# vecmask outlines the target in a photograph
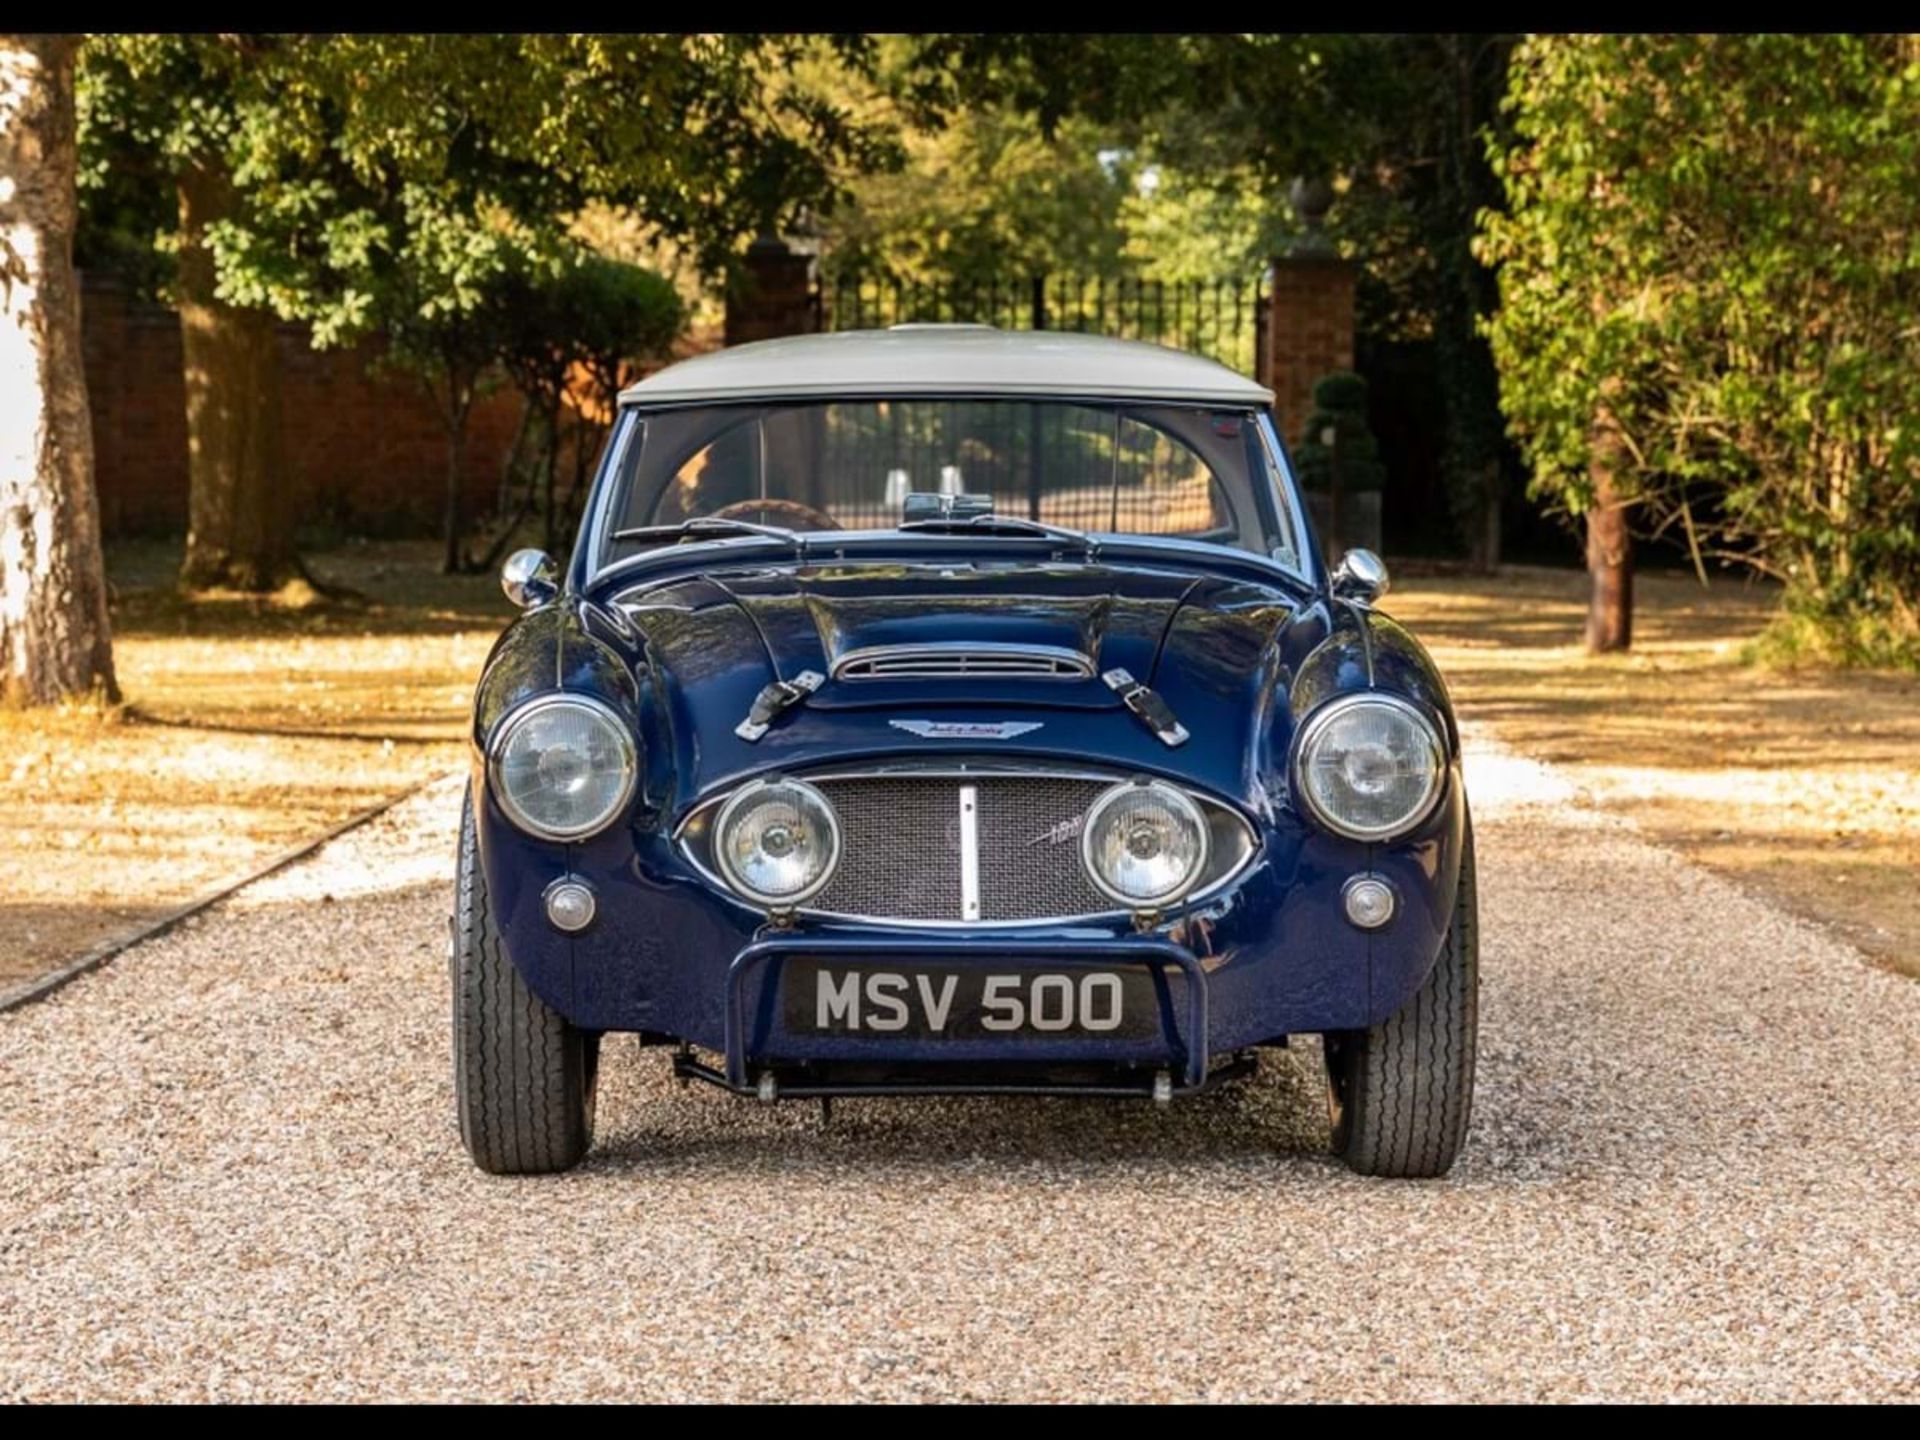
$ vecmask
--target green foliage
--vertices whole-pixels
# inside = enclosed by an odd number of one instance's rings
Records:
[[[1843,610],[1817,605],[1808,609],[1791,596],[1758,637],[1742,648],[1743,661],[1779,668],[1813,665],[1872,668],[1920,672],[1920,653],[1897,615],[1856,608]]]
[[[687,322],[687,308],[672,282],[644,267],[584,252],[561,279],[563,300],[559,308],[563,334],[571,338],[580,363],[594,381],[600,403],[610,411],[620,389],[632,379],[634,364],[665,361]]]
[[[529,399],[549,412],[558,408],[576,366],[593,375],[602,404],[610,404],[629,363],[663,358],[682,329],[685,308],[671,283],[650,271],[573,248],[554,256],[530,257],[504,277],[490,308],[499,314],[496,356]]]
[[[526,254],[506,273],[478,315],[492,318],[485,326],[496,346],[493,356],[524,396],[544,439],[544,449],[528,491],[528,504],[542,503],[546,549],[559,549],[562,524],[570,524],[584,498],[585,462],[590,440],[610,420],[617,393],[633,362],[662,359],[680,332],[686,313],[670,281],[640,267],[594,255],[573,242],[552,251]],[[564,443],[564,417],[570,399],[574,401],[574,484],[563,499],[556,488],[556,471]],[[584,397],[577,389],[584,376],[593,394]]]
[[[1496,200],[1475,135],[1491,116],[1509,42],[1483,36],[1219,34],[946,34],[876,37],[632,35],[99,36],[87,45],[84,97],[98,249],[119,265],[150,249],[149,282],[165,274],[169,207],[113,198],[126,181],[152,200],[180,165],[215,165],[235,177],[239,204],[208,234],[226,299],[308,321],[323,345],[386,327],[411,359],[487,351],[488,297],[505,276],[563,252],[582,215],[618,210],[642,253],[680,256],[709,278],[728,267],[747,235],[815,220],[825,225],[829,274],[971,281],[1025,271],[1195,281],[1257,272],[1291,235],[1285,187],[1301,172],[1337,176],[1331,233],[1343,252],[1365,261],[1362,327],[1378,335],[1433,337],[1446,381],[1442,461],[1467,517],[1492,492],[1503,444],[1486,346],[1475,329],[1492,296],[1467,243],[1473,212]]]
[[[1332,491],[1336,479],[1344,492],[1377,491],[1384,485],[1385,469],[1367,419],[1367,382],[1357,373],[1341,371],[1322,377],[1313,388],[1314,409],[1305,428],[1305,439],[1294,449],[1294,460],[1303,484],[1313,491]]]
[[[1097,137],[1089,125],[1071,122],[1050,140],[1026,119],[1001,107],[965,112],[940,131],[909,131],[904,141],[908,163],[901,170],[870,175],[853,187],[858,202],[838,208],[825,221],[827,268],[831,278],[882,276],[906,281],[944,280],[964,285],[1039,273],[1122,274],[1120,209],[1128,194],[1124,178],[1101,164]]]
[[[1100,34],[974,34],[888,37],[877,49],[874,83],[861,105],[903,132],[906,164],[853,179],[847,201],[827,219],[826,265],[834,277],[885,275],[907,280],[972,282],[1041,273],[1211,281],[1235,273],[1258,273],[1292,227],[1282,196],[1292,176],[1343,150],[1344,117],[1331,97],[1357,50],[1342,37]]]
[[[538,470],[550,542],[556,524],[555,466],[562,447],[561,395],[577,365],[591,377],[602,405],[575,422],[576,470],[626,363],[664,353],[684,323],[678,294],[660,277],[587,255],[570,232],[583,209],[619,204],[657,243],[678,247],[709,275],[723,270],[742,238],[836,195],[841,169],[887,162],[893,138],[793,78],[802,61],[824,54],[857,71],[867,42],[800,37],[476,35],[122,35],[93,37],[83,54],[82,139],[105,258],[124,261],[145,237],[158,258],[177,242],[164,216],[183,179],[223,202],[198,236],[212,257],[215,294],[229,305],[307,322],[316,346],[342,344],[379,330],[388,341],[382,360],[419,376],[448,428],[448,478],[443,528],[448,569],[463,565],[460,477],[468,416],[502,368],[528,395],[541,421],[546,452]]]
[[[793,78],[805,59],[823,53],[858,71],[871,47],[864,39],[731,35],[462,35],[116,35],[92,37],[83,53],[82,145],[96,183],[104,166],[127,162],[161,188],[185,166],[207,167],[232,177],[239,203],[208,235],[223,299],[310,322],[318,344],[346,341],[394,310],[385,277],[400,270],[401,302],[433,310],[477,307],[489,282],[564,229],[570,216],[597,198],[630,207],[656,235],[690,245],[709,274],[725,269],[743,238],[835,199],[846,171],[889,163],[898,152],[894,134]]]
[[[1616,431],[1629,459],[1619,482],[1655,529],[1678,525],[1702,555],[1736,559],[1785,580],[1795,626],[1825,626],[1839,655],[1883,660],[1920,653],[1920,384],[1912,327],[1920,290],[1920,42],[1909,36],[1608,37],[1534,38],[1516,56],[1511,91],[1513,138],[1494,149],[1510,210],[1486,217],[1483,254],[1500,265],[1501,308],[1491,327],[1506,414],[1535,467],[1535,491],[1576,514],[1592,502],[1591,439],[1598,424]]]

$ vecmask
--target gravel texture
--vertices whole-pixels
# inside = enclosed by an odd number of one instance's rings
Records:
[[[665,1053],[611,1042],[603,1069],[600,1142],[582,1170],[551,1180],[492,1180],[471,1169],[454,1136],[447,1050],[445,928],[458,790],[446,783],[44,1003],[0,1018],[0,1399],[991,1399],[1920,1399],[1920,989],[1595,813],[1552,772],[1475,739],[1471,761],[1483,879],[1482,1055],[1474,1131],[1452,1179],[1431,1183],[1362,1181],[1329,1160],[1317,1045],[1278,1054],[1253,1084],[1170,1107],[1041,1100],[844,1102],[824,1130],[813,1106],[765,1107],[669,1082]]]

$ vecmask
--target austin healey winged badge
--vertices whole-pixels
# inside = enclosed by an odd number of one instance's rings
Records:
[[[912,720],[895,720],[889,722],[892,726],[922,738],[981,740],[1001,740],[1013,738],[1041,728],[1044,722],[991,722]]]

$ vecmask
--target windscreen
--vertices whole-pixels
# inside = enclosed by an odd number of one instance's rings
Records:
[[[609,531],[676,524],[697,517],[731,518],[801,530],[880,530],[900,525],[907,496],[919,492],[990,500],[995,514],[1096,532],[1202,540],[1290,557],[1296,553],[1273,462],[1250,412],[1171,406],[1112,407],[1051,401],[895,399],[661,410],[645,414],[624,453],[619,507]],[[609,541],[606,561],[634,554],[644,541]]]

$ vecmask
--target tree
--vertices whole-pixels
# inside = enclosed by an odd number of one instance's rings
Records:
[[[286,491],[279,408],[279,338],[273,311],[235,293],[232,276],[249,265],[269,276],[286,266],[275,247],[248,224],[248,197],[296,151],[311,90],[286,61],[286,47],[268,36],[118,35],[93,37],[82,70],[82,144],[144,171],[152,183],[172,190],[179,224],[166,243],[178,253],[172,286],[181,317],[189,471],[188,533],[180,580],[189,587],[225,586],[267,591],[302,573],[293,543],[294,504]]]
[[[981,285],[1016,277],[1065,272],[1085,276],[1116,276],[1141,267],[1125,258],[1121,211],[1132,190],[1131,178],[1113,152],[1103,151],[1099,130],[1083,122],[1069,122],[1051,139],[1041,135],[1031,120],[1001,105],[966,111],[940,129],[905,132],[906,166],[864,177],[853,186],[855,202],[837,209],[825,222],[826,269],[833,279],[880,277],[899,281]]]
[[[594,434],[605,434],[615,414],[620,390],[636,377],[638,366],[664,362],[687,323],[687,310],[675,286],[664,277],[644,267],[589,253],[583,254],[562,281],[567,298],[562,311],[569,316],[568,332],[577,356],[574,404],[579,423],[574,444],[575,475],[563,512],[573,524],[585,499],[585,473]]]
[[[1535,492],[1589,521],[1590,555],[1617,568],[1596,570],[1593,637],[1625,644],[1630,588],[1618,585],[1628,506],[1646,530],[1684,535],[1697,561],[1734,560],[1784,581],[1789,610],[1834,658],[1920,664],[1920,384],[1912,325],[1920,294],[1920,43],[1913,36],[1543,36],[1521,46],[1512,72],[1512,141],[1494,147],[1509,209],[1486,220],[1484,253],[1499,264],[1502,306],[1491,327],[1506,412],[1535,469]]]
[[[590,397],[603,424],[610,423],[621,390],[634,379],[635,365],[664,361],[687,323],[687,309],[677,289],[664,277],[644,267],[591,253],[582,255],[567,280],[573,318],[570,328],[578,344],[580,361],[590,382]]]
[[[582,378],[595,393],[591,398],[610,412],[626,361],[662,357],[678,334],[684,317],[680,299],[670,283],[642,268],[591,255],[576,246],[553,253],[527,255],[504,278],[498,303],[503,319],[497,356],[539,420],[546,442],[537,484],[546,549],[558,550],[562,525],[571,523],[580,494],[586,439],[583,426],[575,435],[576,476],[573,490],[563,499],[558,492],[557,469],[563,445],[563,414]]]
[[[467,570],[462,547],[468,523],[462,507],[468,426],[474,407],[504,347],[509,320],[499,289],[511,260],[512,236],[482,226],[470,235],[459,226],[433,225],[418,227],[385,266],[373,310],[387,343],[384,361],[415,376],[445,428],[447,443],[441,530],[443,574]],[[444,245],[433,242],[459,236],[471,243]]]
[[[632,267],[596,264],[561,232],[583,209],[613,201],[638,216],[653,240],[686,248],[709,275],[724,271],[740,238],[835,198],[843,171],[883,164],[895,153],[887,130],[806,83],[826,59],[859,70],[866,43],[801,37],[480,35],[474,36],[345,36],[307,46],[305,68],[338,107],[333,145],[349,177],[324,194],[332,238],[279,307],[311,322],[325,344],[379,326],[394,339],[396,358],[426,378],[449,432],[444,538],[446,567],[463,567],[460,491],[466,419],[490,362],[501,361],[544,425],[546,444],[540,479],[550,548],[560,519],[553,469],[559,452],[561,397],[573,364],[608,366],[665,352],[684,320],[672,286]]]
[[[869,46],[855,36],[469,35],[101,36],[87,47],[87,142],[179,189],[181,257],[175,282],[187,339],[193,506],[184,580],[268,587],[295,567],[291,511],[277,454],[274,319],[305,321],[318,345],[350,341],[409,305],[447,341],[454,318],[478,303],[496,251],[557,228],[592,199],[631,205],[660,236],[690,242],[707,270],[723,270],[740,238],[833,199],[845,170],[886,162],[895,144],[884,128],[861,122],[793,78],[802,61],[821,52],[858,67]],[[447,414],[455,416],[467,386],[455,383]],[[449,429],[455,450],[464,424]]]
[[[45,703],[90,692],[117,701],[92,469],[93,451],[80,337],[79,293],[71,257],[76,211],[75,39],[57,35],[0,35],[0,696],[14,703]]]

